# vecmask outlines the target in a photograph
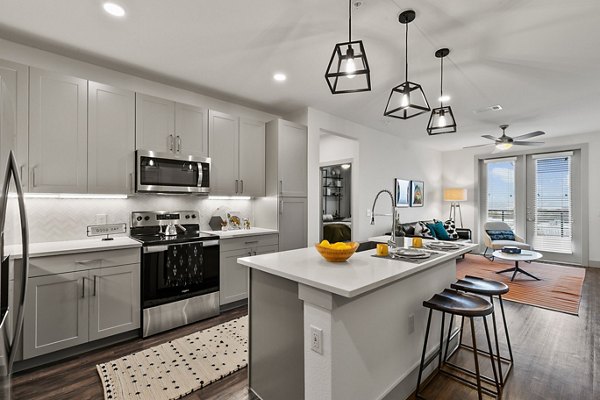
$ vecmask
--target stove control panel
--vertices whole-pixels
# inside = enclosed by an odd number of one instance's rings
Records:
[[[131,226],[134,227],[162,226],[172,224],[197,223],[199,216],[199,211],[187,211],[150,211],[132,212]]]

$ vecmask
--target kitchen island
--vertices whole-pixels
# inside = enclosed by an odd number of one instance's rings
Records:
[[[459,250],[437,253],[429,259],[418,263],[374,257],[374,250],[357,253],[345,263],[330,263],[323,259],[313,247],[238,259],[239,264],[249,267],[249,312],[250,316],[249,387],[263,400],[337,400],[404,399],[414,390],[426,323],[427,313],[421,303],[456,280],[456,258],[473,249],[475,245],[465,244]],[[439,340],[439,329],[432,329],[428,354],[434,351]],[[432,326],[439,326],[439,315],[435,315]]]

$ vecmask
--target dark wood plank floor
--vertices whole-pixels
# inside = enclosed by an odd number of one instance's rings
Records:
[[[505,388],[503,398],[517,400],[587,400],[600,399],[600,269],[587,269],[579,317],[510,302],[505,303],[515,358],[515,366]],[[247,308],[239,308],[208,320],[144,340],[133,340],[105,349],[94,351],[45,368],[19,374],[13,378],[13,392],[16,400],[57,399],[103,399],[102,390],[94,365],[218,324],[245,314]],[[245,369],[188,396],[184,399],[223,400],[255,400],[254,396],[249,396],[247,388],[247,373]],[[456,382],[440,376],[433,379],[426,392],[430,399],[476,399],[475,393]]]

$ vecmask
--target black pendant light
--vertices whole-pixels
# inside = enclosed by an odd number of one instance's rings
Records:
[[[444,106],[443,83],[443,60],[451,51],[447,48],[443,48],[435,51],[435,56],[441,60],[440,75],[440,107],[433,109],[431,113],[427,128],[428,135],[433,135],[456,132],[457,128],[456,121],[450,106]]]
[[[405,39],[405,82],[393,88],[390,94],[384,114],[384,116],[392,117],[402,119],[408,119],[426,112],[430,111],[430,107],[423,91],[422,87],[418,84],[408,80],[408,24],[415,19],[416,13],[412,10],[403,11],[399,16],[399,22],[406,26]]]
[[[351,0],[349,0],[349,17],[348,42],[338,43],[335,47],[325,75],[327,82],[332,94],[337,94],[361,92],[371,90],[370,70],[362,41],[358,40],[352,41],[351,37],[352,11],[352,7]]]

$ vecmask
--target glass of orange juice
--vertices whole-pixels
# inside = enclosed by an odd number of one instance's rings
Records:
[[[379,256],[388,256],[388,245],[384,243],[378,243],[376,249],[376,255]]]

